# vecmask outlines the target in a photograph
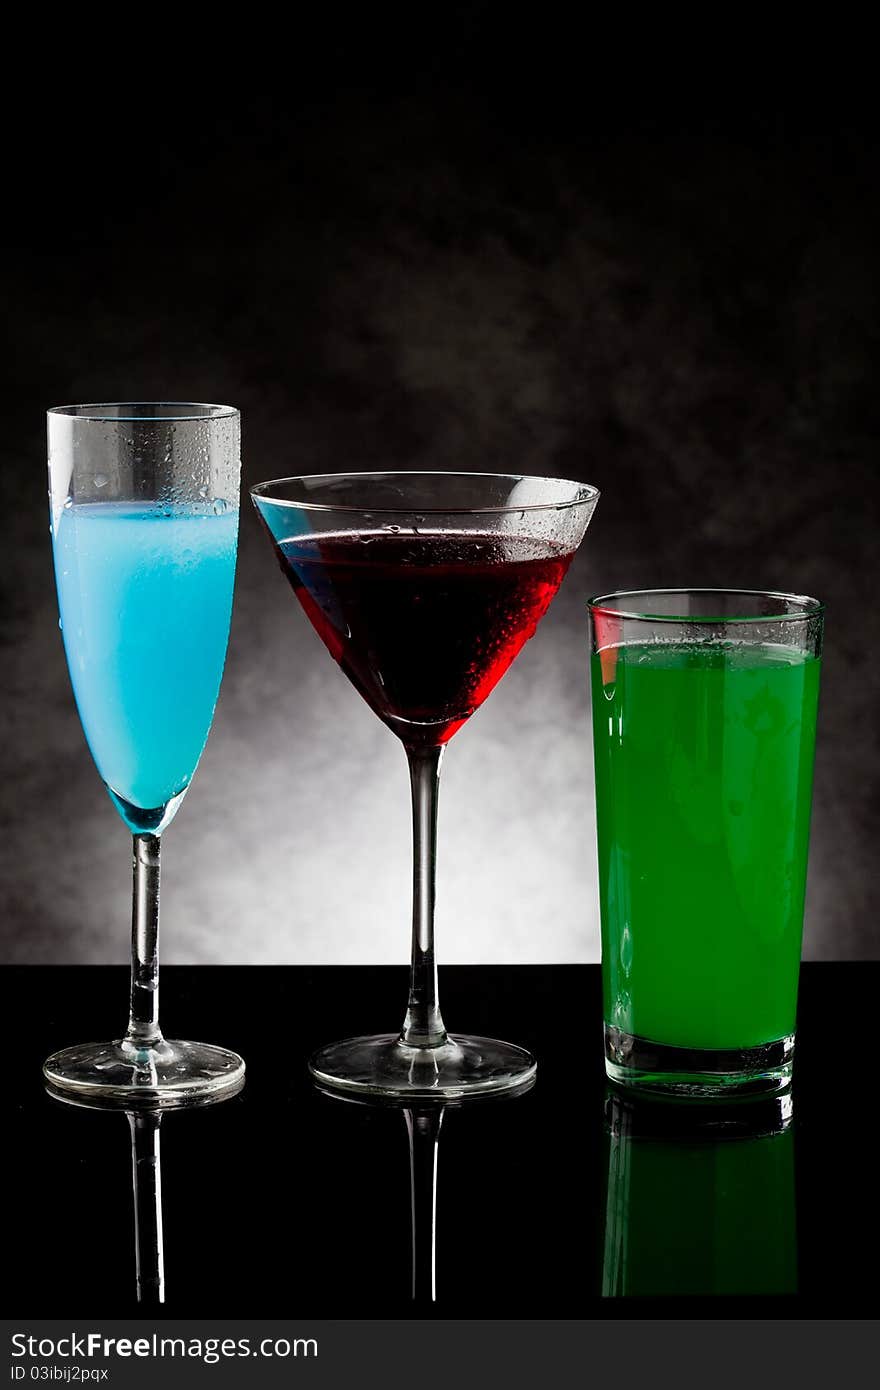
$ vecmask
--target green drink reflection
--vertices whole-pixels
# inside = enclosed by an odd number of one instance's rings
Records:
[[[792,1294],[797,1290],[797,1259],[791,1096],[720,1112],[625,1099],[609,1092],[606,1099],[608,1158],[602,1285],[603,1296],[750,1295]]]

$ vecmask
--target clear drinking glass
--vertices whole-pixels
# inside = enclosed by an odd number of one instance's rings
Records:
[[[706,589],[622,592],[592,599],[592,689],[607,1075],[618,1084],[686,1096],[739,1095],[785,1089],[791,1080],[804,904],[823,622],[823,606],[812,598],[774,593]]]
[[[404,744],[410,768],[414,825],[413,930],[409,1004],[401,1033],[349,1039],[324,1048],[311,1059],[311,1072],[321,1084],[344,1091],[415,1098],[444,1098],[501,1091],[523,1085],[534,1073],[535,1061],[524,1049],[492,1039],[448,1035],[439,1008],[434,947],[435,852],[438,780],[443,749],[500,680],[547,610],[584,535],[598,497],[597,489],[576,482],[511,475],[424,472],[343,474],[282,479],[261,484],[251,492],[282,569],[319,636],[368,704]]]
[[[215,405],[139,402],[58,407],[48,412],[51,529],[61,624],[69,671],[84,732],[95,763],[119,815],[133,835],[132,971],[128,1030],[120,1040],[69,1047],[46,1060],[43,1072],[53,1088],[115,1102],[166,1103],[211,1094],[239,1083],[245,1066],[237,1054],[212,1045],[164,1039],[158,1021],[159,840],[181,803],[208,737],[222,676],[230,624],[239,516],[240,418],[236,408]]]

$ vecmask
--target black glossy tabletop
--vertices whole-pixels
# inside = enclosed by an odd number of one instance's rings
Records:
[[[451,1027],[523,1042],[539,1056],[538,1084],[523,1097],[446,1108],[438,1134],[436,1203],[436,1313],[441,1316],[498,1317],[734,1316],[861,1316],[876,1311],[880,1192],[875,1169],[869,1047],[880,964],[822,964],[804,966],[792,1124],[773,1134],[761,1116],[734,1135],[701,1127],[679,1107],[628,1111],[610,1101],[603,1074],[599,969],[594,966],[448,967],[441,972],[444,1014]],[[248,1069],[244,1091],[220,1105],[164,1114],[158,1128],[166,1315],[372,1317],[430,1314],[430,1165],[436,1118],[415,1118],[417,1298],[412,1293],[411,1152],[406,1113],[335,1101],[312,1090],[304,1062],[312,1049],[337,1037],[394,1028],[407,989],[404,969],[355,967],[164,967],[161,1010],[166,1034],[222,1043],[241,1051]],[[3,1304],[9,1316],[157,1315],[145,1276],[145,1302],[136,1302],[131,1129],[126,1115],[71,1108],[44,1095],[40,1061],[59,1046],[118,1033],[127,992],[125,972],[117,967],[7,967],[1,971],[5,1099]],[[142,1213],[142,1244],[149,1244],[149,1216]]]

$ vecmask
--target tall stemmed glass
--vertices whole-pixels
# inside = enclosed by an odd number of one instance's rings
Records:
[[[133,835],[132,969],[128,1028],[121,1040],[70,1047],[49,1057],[43,1068],[47,1080],[62,1091],[124,1103],[164,1104],[215,1093],[239,1083],[245,1067],[239,1055],[215,1046],[163,1038],[158,1015],[159,839],[181,804],[207,739],[221,682],[230,624],[239,517],[240,419],[236,408],[215,405],[139,402],[58,407],[48,412],[51,528],[64,647],[81,721],[94,761],[120,816]]]
[[[438,1099],[497,1092],[520,1086],[535,1074],[535,1060],[523,1049],[498,1040],[447,1034],[439,1006],[434,944],[435,862],[439,770],[444,746],[495,687],[546,612],[582,539],[599,495],[595,488],[575,482],[508,475],[415,472],[320,475],[269,481],[252,489],[253,500],[271,538],[282,569],[319,636],[368,704],[405,745],[411,777],[414,851],[412,960],[409,1001],[402,1032],[335,1042],[312,1056],[310,1069],[320,1084],[346,1092]]]

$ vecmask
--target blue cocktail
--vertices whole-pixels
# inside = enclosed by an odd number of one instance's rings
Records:
[[[219,406],[137,403],[60,408],[49,412],[49,462],[53,549],[64,647],[82,725],[97,768],[134,842],[131,1010],[126,1035],[118,1041],[71,1047],[48,1058],[43,1071],[51,1086],[82,1097],[129,1105],[178,1103],[239,1085],[245,1068],[237,1054],[205,1044],[165,1040],[158,1023],[158,907],[160,835],[174,816],[191,781],[209,733],[222,676],[230,623],[238,531],[240,422],[236,409]]]
[[[221,681],[229,630],[237,544],[238,510],[224,501],[219,514],[209,504],[166,512],[160,505],[136,509],[125,503],[73,505],[63,510],[54,531],[55,568],[65,649],[81,721],[95,763],[122,816],[133,833],[165,827],[190,782],[208,736]]]

